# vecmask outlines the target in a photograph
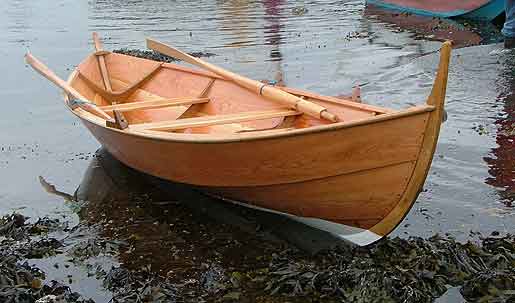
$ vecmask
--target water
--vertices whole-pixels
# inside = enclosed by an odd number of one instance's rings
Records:
[[[38,176],[42,176],[63,192],[74,193],[100,144],[64,109],[60,92],[22,63],[23,54],[29,49],[63,77],[67,76],[77,63],[92,50],[91,33],[96,30],[104,39],[105,49],[130,48],[145,48],[144,40],[148,35],[188,51],[208,51],[216,54],[209,61],[256,79],[274,79],[284,81],[286,85],[332,95],[349,93],[354,84],[362,84],[362,98],[368,103],[397,108],[424,102],[430,90],[438,58],[439,42],[430,41],[387,22],[365,6],[363,1],[164,1],[131,1],[5,0],[0,2],[0,32],[4,33],[0,45],[0,70],[4,71],[0,91],[4,116],[0,122],[0,215],[17,210],[34,217],[50,214],[56,216],[65,215],[76,223],[79,219],[59,196],[48,193],[41,187]],[[515,228],[515,211],[512,205],[515,195],[515,131],[513,125],[515,117],[515,96],[511,94],[515,86],[514,63],[515,52],[503,51],[500,44],[462,48],[455,51],[452,60],[446,104],[449,119],[443,126],[434,161],[423,192],[412,210],[395,234],[428,236],[437,233],[448,233],[462,240],[468,239],[470,230],[487,234],[493,231],[508,232]],[[478,38],[464,30],[463,35],[471,40]]]

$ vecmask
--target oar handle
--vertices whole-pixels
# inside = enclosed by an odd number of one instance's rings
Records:
[[[333,122],[337,122],[339,120],[338,117],[330,112],[324,107],[317,104],[304,99],[298,97],[272,86],[266,85],[260,89],[260,94],[269,99],[277,101],[287,105],[291,108],[295,109],[308,115],[316,118],[323,119]]]
[[[181,51],[155,40],[147,38],[147,47],[160,53],[177,58],[194,65],[202,67],[218,75],[260,95],[268,99],[282,104],[316,118],[328,120],[332,122],[338,122],[337,116],[331,113],[324,107],[312,102],[305,100],[279,89],[245,77],[191,56]]]
[[[72,96],[77,99],[89,102],[78,105],[85,109],[94,113],[99,116],[108,120],[112,120],[112,118],[82,95],[62,79],[57,76],[56,74],[40,61],[31,54],[27,53],[25,57],[26,62],[35,70],[43,76]]]

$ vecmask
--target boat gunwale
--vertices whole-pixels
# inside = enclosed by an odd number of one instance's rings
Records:
[[[305,135],[314,134],[327,131],[336,131],[344,129],[383,122],[425,113],[434,111],[435,106],[421,105],[397,112],[388,114],[384,114],[360,120],[354,121],[315,126],[307,128],[293,130],[272,134],[268,133],[260,134],[258,132],[250,133],[233,133],[226,135],[217,137],[209,134],[192,134],[152,131],[148,130],[142,131],[121,130],[103,125],[99,122],[104,120],[80,108],[73,110],[69,108],[73,114],[84,120],[106,129],[125,135],[129,135],[143,138],[169,142],[184,143],[212,144],[223,143],[245,142],[266,139],[271,139],[293,137],[300,135]]]
[[[357,120],[339,122],[302,128],[276,133],[266,133],[260,134],[259,132],[239,133],[232,133],[223,135],[203,134],[189,134],[158,131],[144,130],[135,131],[128,128],[124,130],[108,127],[105,124],[105,120],[79,107],[73,109],[68,105],[69,96],[64,92],[64,102],[67,108],[75,115],[81,119],[89,122],[98,126],[120,134],[138,137],[141,138],[168,142],[185,143],[210,144],[216,144],[240,142],[246,142],[259,140],[285,138],[319,133],[321,132],[342,130],[348,128],[383,122],[434,111],[435,107],[426,103],[395,111],[384,113],[369,117]],[[67,83],[71,86],[79,74],[79,65],[74,70],[67,79]],[[91,54],[80,63],[85,61],[96,54]],[[189,71],[189,69],[181,66],[180,70]],[[199,71],[194,71],[203,74],[207,72]],[[348,104],[342,104],[343,107]]]

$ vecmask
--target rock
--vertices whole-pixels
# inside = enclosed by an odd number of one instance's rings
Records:
[[[216,264],[202,264],[205,269],[200,276],[200,285],[206,290],[210,293],[214,294],[218,292],[227,288],[225,281],[227,280],[223,268]]]
[[[243,275],[239,272],[232,272],[231,276],[230,281],[232,284],[233,288],[240,288],[243,280]]]
[[[42,288],[42,281],[40,279],[36,278],[34,279],[33,279],[31,283],[31,287],[34,289],[38,289]]]
[[[121,288],[128,285],[131,281],[130,280],[130,272],[126,269],[118,267],[119,268],[112,268],[106,276],[103,283],[105,288],[110,289]]]
[[[301,16],[306,14],[308,11],[309,10],[305,7],[296,7],[292,9],[292,13],[297,16]]]
[[[178,59],[152,51],[133,49],[128,49],[124,48],[122,49],[118,49],[113,51],[114,53],[118,53],[131,56],[147,59],[163,62],[169,62],[167,63],[179,61]],[[194,52],[189,54],[194,57],[210,57],[216,55],[208,52]]]
[[[37,300],[35,303],[60,303],[64,301],[60,300],[59,300],[57,296],[53,295],[47,295]]]
[[[241,293],[239,292],[229,292],[222,297],[222,301],[226,302],[229,301],[239,301],[240,299]]]

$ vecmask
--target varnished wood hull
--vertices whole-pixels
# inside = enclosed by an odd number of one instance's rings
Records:
[[[219,143],[194,143],[166,141],[129,135],[83,120],[85,124],[92,133],[117,159],[138,170],[167,180],[195,185],[208,193],[228,199],[242,201],[263,208],[302,217],[316,218],[363,229],[371,229],[387,217],[401,202],[409,186],[416,188],[409,200],[411,205],[423,184],[423,180],[412,181],[422,150],[429,119],[436,111],[426,108],[412,114],[373,123],[277,138],[268,138]],[[396,223],[378,231],[377,235],[387,235],[401,219]],[[329,138],[330,146],[320,146],[317,142]],[[294,155],[279,151],[296,150]],[[419,166],[426,169],[430,162],[428,163]]]
[[[424,183],[434,152],[442,119],[450,51],[450,44],[446,43],[443,48],[439,71],[431,94],[426,104],[400,111],[382,110],[365,105],[358,105],[342,101],[341,105],[330,105],[332,99],[304,93],[304,97],[315,101],[335,111],[343,121],[331,124],[318,122],[301,117],[296,119],[296,128],[290,130],[274,129],[267,131],[220,133],[195,133],[147,131],[140,127],[121,129],[106,126],[106,121],[81,108],[72,110],[102,145],[116,158],[127,165],[148,174],[175,182],[190,184],[209,194],[231,201],[292,216],[306,223],[338,234],[334,226],[347,225],[371,237],[353,242],[360,244],[368,244],[391,232],[402,220],[413,204]],[[158,93],[172,99],[174,90],[166,91],[166,83],[175,83],[177,89],[187,87],[186,91],[191,91],[184,75],[190,73],[197,83],[207,83],[214,75],[171,66],[173,70],[155,74],[156,82],[144,84],[141,91],[135,91],[131,94],[140,97]],[[87,96],[96,100],[99,95],[94,93],[95,81],[100,82],[100,72],[88,59],[79,68],[90,80],[81,79],[77,70],[69,79],[69,83]],[[194,105],[209,113],[217,110],[217,103],[229,98],[227,94],[235,85],[217,77],[218,84],[210,89],[211,103]],[[114,88],[132,80],[123,78],[126,70],[141,62],[127,58],[128,65],[123,64],[125,59],[105,57],[114,76],[118,72],[118,79],[111,79]],[[187,108],[176,111],[146,110],[130,118],[130,123],[144,123],[155,118],[175,119],[187,112]],[[276,104],[267,104],[247,91],[240,91],[241,100],[254,100],[257,105],[273,108]],[[253,127],[278,124],[274,119],[263,119]],[[257,106],[250,103],[235,105],[228,110],[238,110],[237,106]],[[147,66],[156,65],[148,60],[140,63]],[[104,105],[105,101],[100,97],[96,105]],[[104,92],[103,97],[110,96]]]

